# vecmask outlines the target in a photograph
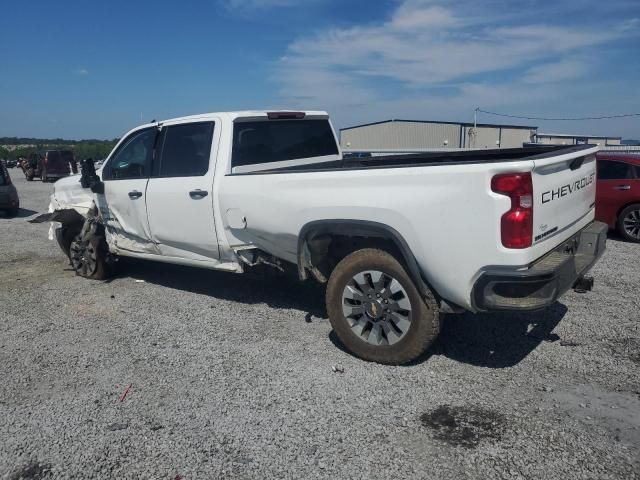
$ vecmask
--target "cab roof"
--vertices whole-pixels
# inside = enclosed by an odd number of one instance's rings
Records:
[[[234,121],[238,119],[265,118],[272,114],[304,114],[303,118],[313,117],[314,118],[329,118],[327,111],[281,110],[273,109],[275,110],[254,110],[223,112],[215,112],[198,114],[155,121],[155,120],[146,124],[137,126],[133,130],[166,123],[174,123],[183,121],[204,120],[219,118],[225,118]]]

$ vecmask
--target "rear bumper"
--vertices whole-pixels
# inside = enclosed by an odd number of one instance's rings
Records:
[[[608,226],[601,222],[593,222],[548,254],[530,265],[528,269],[510,272],[496,267],[487,268],[476,282],[472,291],[472,304],[477,311],[513,310],[536,310],[550,305],[579,281],[598,260],[605,251]]]

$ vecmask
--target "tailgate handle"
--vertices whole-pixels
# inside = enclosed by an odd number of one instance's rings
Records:
[[[614,189],[619,190],[630,190],[631,188],[631,186],[629,185],[618,185],[620,186],[615,186]]]
[[[572,163],[569,164],[571,171],[579,169],[582,165],[584,163],[585,157],[579,157],[570,162]]]

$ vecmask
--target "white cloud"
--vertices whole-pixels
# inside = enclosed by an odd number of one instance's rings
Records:
[[[89,73],[89,71],[85,68],[78,68],[74,70],[73,69],[73,73],[77,75],[88,75]]]
[[[407,116],[414,112],[417,118],[459,119],[460,114],[468,116],[474,107],[533,105],[537,99],[548,101],[567,93],[558,85],[582,76],[600,60],[592,49],[628,34],[602,23],[597,27],[578,22],[572,25],[556,25],[524,14],[517,8],[504,12],[504,2],[488,2],[492,11],[480,11],[475,3],[463,0],[446,4],[428,0],[400,0],[389,18],[376,24],[323,30],[299,39],[289,46],[286,56],[280,59],[275,76],[283,102],[291,106],[329,109],[344,122]]]
[[[617,29],[622,32],[635,31],[637,34],[640,29],[640,18],[635,17],[625,20],[617,26]]]
[[[589,65],[586,60],[563,60],[556,62],[548,63],[533,67],[526,71],[522,79],[528,83],[536,83],[559,82],[583,77],[590,70]]]

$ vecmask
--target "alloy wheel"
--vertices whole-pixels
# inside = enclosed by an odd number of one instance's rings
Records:
[[[91,242],[82,240],[77,236],[72,242],[70,246],[70,258],[73,269],[84,276],[89,276],[96,272],[97,266],[97,253],[95,248]]]
[[[630,236],[636,239],[640,239],[640,209],[638,210],[632,210],[624,217],[623,222],[623,227],[626,233]]]
[[[343,312],[353,332],[364,341],[374,346],[387,345],[393,345],[402,339],[410,329],[412,306],[407,292],[400,282],[387,273],[374,270],[367,270],[354,275],[344,288],[342,299]]]

